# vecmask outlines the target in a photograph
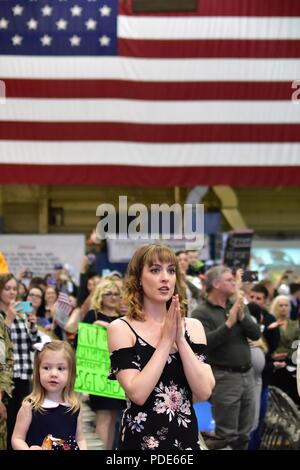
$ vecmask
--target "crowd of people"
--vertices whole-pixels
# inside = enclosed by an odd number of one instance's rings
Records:
[[[285,272],[274,284],[268,279],[253,282],[243,281],[243,272],[220,265],[206,268],[200,253],[194,250],[175,253],[166,245],[150,244],[138,248],[128,265],[126,276],[114,271],[103,277],[92,270],[90,256],[83,256],[78,286],[63,266],[56,266],[54,271],[43,278],[33,276],[29,283],[24,282],[24,272],[0,274],[0,449],[35,450],[61,445],[68,449],[87,449],[81,422],[80,397],[75,391],[77,331],[79,322],[101,326],[107,328],[111,365],[109,379],[118,381],[126,393],[126,400],[89,394],[88,403],[96,415],[96,432],[105,449],[162,449],[193,450],[200,449],[198,425],[193,402],[210,400],[215,426],[213,448],[259,450],[268,399],[268,387],[273,384],[286,392],[296,404],[300,405],[296,377],[296,366],[293,354],[298,347],[300,311],[300,280],[296,278],[289,283]],[[49,442],[49,433],[56,438]]]

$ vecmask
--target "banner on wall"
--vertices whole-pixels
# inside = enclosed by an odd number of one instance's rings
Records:
[[[132,257],[134,253],[140,245],[150,243],[162,243],[168,245],[174,252],[187,250],[188,249],[196,249],[194,244],[189,244],[184,240],[177,240],[141,239],[137,240],[129,239],[115,239],[117,240],[107,239],[108,258],[110,263],[128,263]],[[206,233],[204,236],[204,246],[198,248],[201,252],[201,259],[206,260],[210,258],[209,249],[209,238]]]
[[[85,252],[85,239],[84,235],[66,235],[62,234],[48,235],[17,235],[12,234],[8,235],[0,235],[0,248],[5,258],[11,272],[16,273],[21,270],[31,271],[34,275],[43,277],[47,274],[53,272],[55,264],[68,265],[69,270],[77,282],[79,277],[80,263]]]

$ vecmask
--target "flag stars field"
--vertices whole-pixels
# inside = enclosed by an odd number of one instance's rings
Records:
[[[65,30],[67,29],[68,21],[65,20],[61,18],[62,19],[58,19],[60,20],[56,22],[57,29],[60,30]]]
[[[74,5],[70,10],[72,14],[72,16],[81,16],[82,10],[82,8],[77,5]]]
[[[53,8],[48,5],[45,5],[42,9],[41,7],[42,15],[45,16],[51,16],[52,14]]]
[[[111,12],[111,8],[106,5],[103,5],[99,10],[100,13],[102,17],[106,16],[110,16]]]
[[[48,36],[49,35],[44,35],[44,36],[40,38],[40,40],[42,44],[42,46],[50,46],[52,41],[52,37]]]
[[[17,35],[14,35],[11,39],[14,46],[20,46],[22,44],[23,38],[20,36],[16,34]]]
[[[94,20],[90,18],[89,20],[85,22],[86,28],[88,30],[94,30],[96,29],[97,21]]]
[[[110,42],[110,38],[108,36],[104,35],[103,36],[99,38],[100,45],[103,46],[109,46]]]
[[[36,30],[38,26],[38,21],[32,18],[27,22],[28,29],[31,30]]]
[[[2,17],[0,20],[0,29],[7,29],[8,27],[9,21],[5,18]]]
[[[23,13],[24,7],[22,7],[22,6],[18,4],[13,7],[12,6],[13,15],[16,16],[21,16]]]
[[[79,46],[81,41],[81,38],[79,36],[75,35],[74,35],[70,38],[69,39],[72,47],[75,46]]]

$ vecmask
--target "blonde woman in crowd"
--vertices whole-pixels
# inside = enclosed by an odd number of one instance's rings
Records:
[[[294,401],[299,403],[299,399],[296,387],[296,364],[293,364],[292,357],[294,350],[295,341],[299,340],[299,326],[297,321],[289,319],[290,302],[288,297],[284,295],[278,295],[272,302],[270,308],[270,312],[274,314],[277,321],[270,326],[278,328],[280,334],[280,338],[278,346],[272,356],[274,361],[283,362],[285,366],[275,371],[273,377],[272,384],[280,388],[288,394]]]

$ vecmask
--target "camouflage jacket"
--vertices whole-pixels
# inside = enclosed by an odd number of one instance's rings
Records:
[[[13,350],[9,330],[5,323],[5,319],[6,315],[3,311],[0,311],[0,390],[6,392],[10,397],[13,389]]]

